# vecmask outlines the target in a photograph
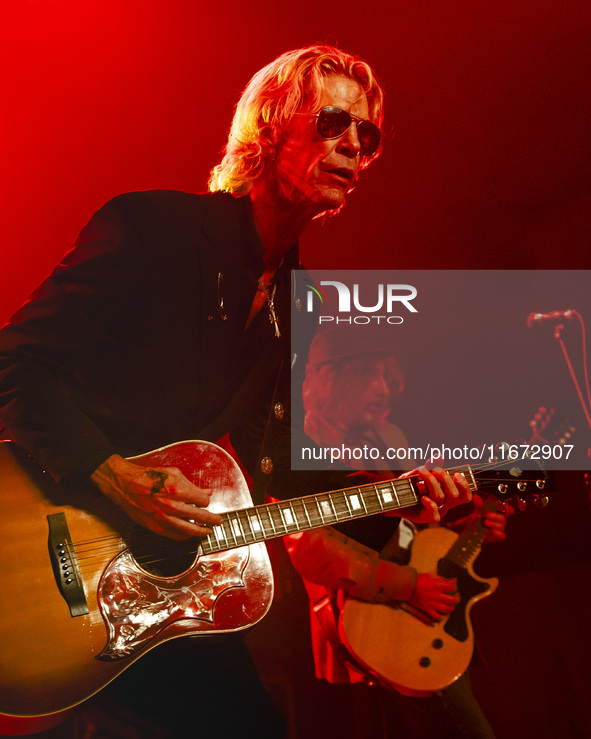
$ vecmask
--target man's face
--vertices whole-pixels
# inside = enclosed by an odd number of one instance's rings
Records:
[[[336,139],[324,139],[317,133],[315,115],[296,115],[286,132],[283,144],[277,154],[275,171],[280,197],[293,206],[299,206],[310,218],[327,210],[336,209],[342,205],[346,195],[353,186],[361,160],[360,146],[356,125],[351,125],[348,130]],[[326,78],[322,98],[316,113],[325,106],[335,106],[363,119],[369,119],[368,102],[358,82],[341,75],[331,75]]]

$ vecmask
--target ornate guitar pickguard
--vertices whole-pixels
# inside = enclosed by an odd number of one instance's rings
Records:
[[[215,604],[219,597],[230,588],[245,587],[243,573],[249,558],[249,548],[243,547],[229,553],[211,554],[196,560],[192,567],[178,576],[164,578],[153,575],[141,569],[129,550],[122,552],[107,567],[99,584],[98,597],[101,611],[110,633],[107,643],[98,659],[114,660],[131,655],[148,642],[166,626],[181,619],[196,619],[212,623]]]

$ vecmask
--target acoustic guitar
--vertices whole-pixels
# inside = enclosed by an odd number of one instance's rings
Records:
[[[253,507],[247,485],[235,461],[222,449],[208,442],[184,441],[131,459],[141,465],[176,466],[195,485],[213,490],[209,508],[223,515],[223,521],[207,538],[178,542],[160,537],[136,525],[102,494],[91,490],[67,491],[52,481],[35,462],[11,442],[0,442],[0,714],[16,717],[50,715],[74,707],[97,692],[148,651],[169,640],[186,635],[214,635],[244,630],[262,619],[270,607],[273,594],[272,572],[264,540],[351,519],[415,505],[422,497],[417,477],[407,477]],[[550,484],[546,472],[527,473],[515,466],[509,471],[462,469],[473,491],[477,489],[477,478],[502,497],[522,486],[539,492]]]

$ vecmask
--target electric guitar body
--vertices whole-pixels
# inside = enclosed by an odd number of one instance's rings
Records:
[[[483,579],[475,574],[471,563],[461,565],[447,562],[446,557],[460,538],[457,534],[443,527],[423,529],[414,537],[410,564],[420,573],[437,572],[447,578],[456,577],[460,601],[450,615],[435,624],[426,614],[411,608],[406,602],[390,605],[374,604],[351,599],[346,600],[341,614],[340,627],[341,638],[356,661],[381,681],[408,695],[425,696],[447,687],[464,673],[472,658],[474,639],[469,614],[474,603],[492,593],[498,585],[498,579]]]

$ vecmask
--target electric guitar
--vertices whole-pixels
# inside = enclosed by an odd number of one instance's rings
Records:
[[[413,540],[410,564],[420,573],[434,572],[448,579],[456,578],[460,600],[451,613],[436,623],[429,616],[405,602],[383,605],[349,599],[345,599],[339,620],[339,631],[341,639],[356,662],[383,683],[406,695],[427,696],[448,686],[462,675],[468,667],[472,657],[474,642],[473,628],[469,616],[472,605],[492,594],[498,585],[498,578],[483,579],[473,571],[473,562],[479,554],[487,530],[483,523],[487,511],[501,509],[498,500],[491,499],[485,502],[476,521],[460,535],[443,527],[428,528],[417,533]],[[532,433],[529,443],[550,443],[542,434],[547,436],[555,411],[540,407],[529,423]],[[520,511],[526,508],[525,494],[533,492],[536,504],[542,508],[547,502],[548,484],[537,489],[520,481],[517,485],[515,501]],[[564,444],[571,439],[576,430],[567,420],[554,429],[555,443]]]
[[[10,442],[0,442],[0,690],[0,713],[13,717],[42,716],[66,710],[92,696],[146,652],[171,639],[190,634],[206,636],[243,630],[263,619],[270,606],[273,594],[272,572],[264,541],[275,537],[416,504],[421,496],[417,476],[381,482],[253,507],[247,485],[236,463],[224,450],[209,442],[183,441],[132,459],[141,465],[176,466],[193,484],[213,490],[209,509],[222,514],[224,521],[205,538],[179,542],[155,535],[136,525],[102,494],[80,490],[75,498],[55,483],[29,457]],[[502,497],[521,487],[540,492],[550,485],[546,472],[523,473],[516,465],[509,472],[485,470],[481,481]],[[462,469],[472,490],[476,490],[478,473],[468,467]]]
[[[342,608],[339,624],[341,639],[355,660],[380,681],[406,695],[427,696],[448,686],[464,673],[472,658],[474,639],[469,613],[475,602],[493,593],[498,584],[497,578],[483,579],[474,572],[472,564],[480,552],[487,529],[483,523],[488,510],[499,510],[502,504],[495,498],[485,502],[476,521],[460,535],[443,527],[426,528],[416,534],[413,540],[410,565],[420,572],[435,572],[444,578],[457,578],[457,589],[460,599],[451,613],[438,622],[433,621],[430,616],[406,602],[384,605],[347,599]]]

